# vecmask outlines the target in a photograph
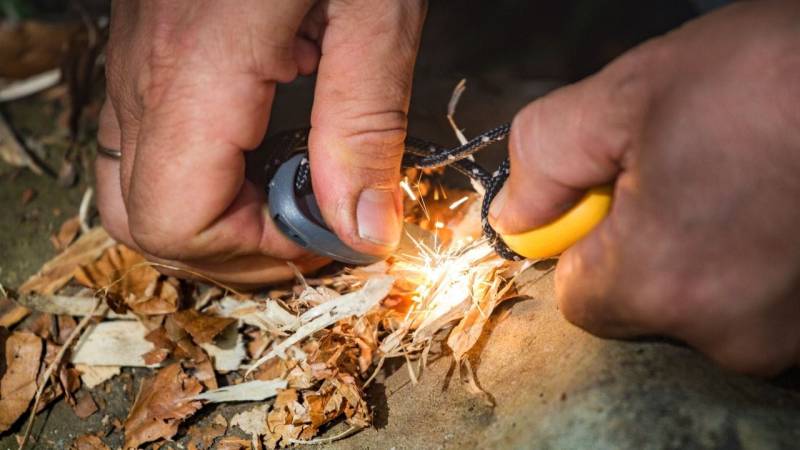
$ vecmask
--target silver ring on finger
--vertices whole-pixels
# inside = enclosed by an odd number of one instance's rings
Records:
[[[108,148],[99,144],[97,146],[97,152],[98,156],[103,156],[109,158],[118,160],[121,159],[121,151],[117,149]]]

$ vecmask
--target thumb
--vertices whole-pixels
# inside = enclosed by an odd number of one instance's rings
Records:
[[[558,217],[573,205],[587,189],[612,182],[624,168],[628,151],[634,141],[644,97],[643,79],[631,74],[631,64],[616,63],[594,76],[576,84],[565,87],[531,103],[519,112],[513,122],[509,141],[510,175],[493,201],[489,213],[491,225],[501,234],[511,234],[523,232],[542,226]]]
[[[309,149],[313,186],[323,217],[341,239],[354,249],[371,254],[385,254],[392,250],[399,241],[402,225],[402,202],[398,184],[405,137],[412,76],[425,9],[423,1],[397,2],[393,0],[364,0],[360,1],[331,1],[326,8],[327,25],[321,47],[322,52],[312,113]]]

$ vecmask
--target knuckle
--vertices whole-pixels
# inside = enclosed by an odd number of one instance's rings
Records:
[[[131,238],[143,251],[155,257],[163,259],[180,261],[189,259],[192,256],[190,246],[195,234],[185,230],[165,227],[161,227],[158,223],[151,220],[134,220],[133,214],[129,222]]]

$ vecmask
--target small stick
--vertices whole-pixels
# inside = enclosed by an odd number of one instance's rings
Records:
[[[313,445],[329,443],[342,439],[349,436],[362,429],[362,427],[352,426],[350,428],[339,434],[328,438],[319,438],[306,441],[303,440],[289,439],[289,443],[293,444],[302,445]]]
[[[453,91],[451,98],[448,104],[448,109],[447,118],[455,134],[461,145],[467,144],[468,140],[459,128],[454,119],[455,111],[462,95],[466,88],[466,79],[462,79],[456,86]]]
[[[48,366],[43,374],[35,395],[34,401],[23,436],[18,449],[23,450],[31,433],[32,428],[37,409],[41,400],[41,397],[49,379],[57,367],[59,366],[67,351],[74,341],[81,333],[83,329],[87,326],[94,316],[94,313],[103,305],[104,309],[107,308],[102,302],[102,297],[98,297],[91,314],[84,317],[70,334],[57,354],[53,362]]]
[[[79,221],[82,233],[88,233],[90,229],[88,222],[88,214],[89,208],[93,194],[93,189],[91,188],[87,188],[83,195],[79,208]]]

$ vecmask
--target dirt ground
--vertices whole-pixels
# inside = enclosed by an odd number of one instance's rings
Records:
[[[526,272],[521,291],[526,297],[500,307],[472,359],[479,384],[495,398],[495,409],[465,391],[447,357],[432,362],[416,386],[402,365],[387,367],[368,393],[375,410],[375,427],[327,447],[340,449],[536,448],[661,449],[790,449],[800,443],[800,374],[790,373],[769,382],[723,372],[697,353],[679,345],[663,341],[629,342],[599,340],[566,323],[559,313],[553,297],[552,266],[545,265]],[[432,3],[414,88],[410,121],[410,133],[448,144],[454,141],[443,114],[452,88],[462,76],[469,80],[457,117],[468,135],[510,120],[519,107],[563,83],[589,73],[620,51],[647,36],[666,30],[691,15],[691,7],[654,1],[645,13],[633,2],[617,2],[626,13],[596,7],[570,8],[534,1],[522,7],[511,1],[489,2],[461,2],[468,14],[440,1]],[[0,283],[15,288],[55,253],[48,239],[65,219],[75,214],[83,191],[90,181],[85,175],[74,188],[60,188],[52,177],[38,176],[0,164]],[[83,421],[62,401],[38,416],[33,430],[37,448],[67,448],[76,436],[105,429],[114,418],[124,419],[144,371],[128,371],[92,391],[102,410]],[[313,80],[302,79],[279,90],[269,130],[278,131],[307,124]],[[56,111],[36,97],[3,106],[3,112],[19,133],[34,141],[51,132]],[[206,422],[219,411],[228,418],[250,405],[208,407],[183,427]],[[0,438],[0,449],[16,448],[15,431]],[[46,146],[46,160],[55,165],[63,148]],[[495,164],[502,156],[499,151],[483,157],[485,165]],[[105,441],[114,447],[122,445],[117,432]],[[25,206],[21,200],[26,189],[36,193]],[[183,448],[180,440],[161,448]],[[334,435],[344,428],[335,426],[327,435]],[[634,18],[636,26],[624,25]]]

